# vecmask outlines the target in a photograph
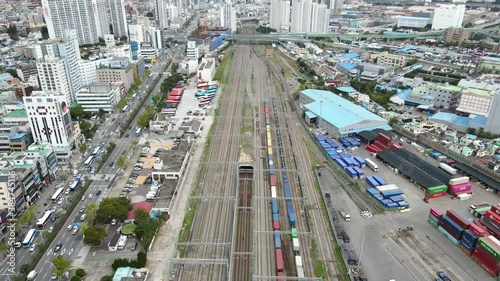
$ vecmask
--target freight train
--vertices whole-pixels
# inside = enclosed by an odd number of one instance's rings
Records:
[[[293,197],[287,174],[281,135],[276,107],[276,100],[272,97],[272,105],[274,109],[274,117],[278,146],[277,157],[279,156],[281,164],[283,188],[280,191],[277,186],[276,162],[273,157],[272,140],[270,125],[270,118],[269,101],[265,97],[264,102],[265,120],[268,151],[269,181],[272,199],[271,199],[273,230],[277,232],[274,234],[275,248],[275,258],[277,277],[285,277],[284,266],[284,256],[281,240],[282,236],[279,232],[282,229],[279,221],[279,215],[287,216],[291,231],[294,258],[297,273],[297,277],[304,277],[304,272],[302,259],[300,253],[300,245],[298,237],[298,232],[296,228],[296,216],[293,208],[292,197]],[[279,214],[278,192],[284,193],[287,214]],[[279,281],[285,280],[278,278]]]

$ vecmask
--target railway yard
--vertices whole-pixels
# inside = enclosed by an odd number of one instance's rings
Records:
[[[277,52],[270,59],[264,55],[264,45],[254,45],[248,42],[238,42],[232,49],[232,65],[226,70],[227,82],[222,87],[213,124],[207,138],[204,157],[197,169],[198,180],[190,197],[186,217],[191,218],[187,237],[178,242],[175,256],[170,266],[170,280],[362,280],[360,276],[373,280],[432,280],[438,271],[445,271],[452,280],[493,280],[484,271],[427,222],[430,207],[436,207],[442,210],[453,209],[466,213],[470,204],[495,203],[496,195],[476,186],[474,197],[467,201],[452,200],[448,197],[434,199],[427,203],[422,200],[423,193],[411,183],[377,160],[380,169],[376,174],[368,170],[366,176],[377,175],[404,190],[406,199],[412,206],[407,212],[388,212],[362,189],[355,187],[340,168],[323,153],[311,135],[311,130],[304,124],[292,94],[297,92],[290,74],[297,71],[284,54]],[[353,154],[365,158],[371,157],[369,152],[359,147]],[[343,219],[339,214],[339,209],[350,214],[350,220]],[[411,145],[404,144],[405,148],[418,155]],[[359,186],[367,185],[360,179]],[[370,216],[362,216],[369,211]]]

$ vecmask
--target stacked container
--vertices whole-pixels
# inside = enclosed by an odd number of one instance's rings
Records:
[[[463,251],[468,255],[471,255],[473,251],[477,241],[480,237],[474,233],[471,229],[468,229],[464,231],[462,238],[460,242],[459,248]]]
[[[425,197],[429,199],[434,198],[443,197],[441,196],[446,196],[448,187],[444,185],[441,185],[432,187],[426,189],[426,192]]]
[[[366,166],[366,161],[362,158],[358,156],[355,156],[354,159],[362,169],[363,168]]]
[[[467,183],[469,182],[469,177],[460,177],[458,178],[454,178],[450,179],[449,184],[449,185],[454,186],[452,185],[457,185]]]
[[[495,214],[495,211],[490,210],[485,213],[485,214],[482,218],[481,222],[492,232],[494,233],[495,237],[496,237],[500,238],[500,215]]]
[[[472,258],[488,272],[491,276],[496,277],[500,269],[500,246],[497,242],[499,241],[494,238],[490,237],[483,237],[479,238],[472,254]]]
[[[366,181],[370,187],[374,188],[380,185],[372,176],[368,176],[367,178],[366,176]]]
[[[346,167],[345,172],[346,170],[346,172],[349,176],[349,177],[353,178],[357,178],[358,176],[357,172],[351,167]]]
[[[447,216],[443,216],[438,225],[438,230],[448,238],[453,244],[458,246],[460,240],[463,234],[464,229],[449,217]]]
[[[340,159],[335,159],[335,161],[341,168],[345,170],[347,167],[347,166],[344,161],[343,161]]]
[[[356,173],[357,173],[357,177],[360,179],[364,178],[364,173],[359,167],[355,166],[353,168]]]
[[[431,208],[430,211],[428,219],[428,222],[436,228],[438,228],[439,222],[443,215],[442,214],[439,210],[435,208]]]
[[[378,185],[387,185],[387,182],[384,180],[379,176],[376,175],[372,177],[380,184]]]

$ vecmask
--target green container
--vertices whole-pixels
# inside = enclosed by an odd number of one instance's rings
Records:
[[[457,240],[446,231],[446,230],[439,226],[438,229],[441,233],[447,237],[455,246],[458,246],[460,242]]]
[[[448,188],[446,185],[442,185],[438,186],[427,188],[426,193],[429,194],[433,194],[437,193],[446,192]]]
[[[298,233],[296,228],[292,228],[292,230],[291,228],[292,238],[298,238]]]
[[[433,219],[429,218],[427,220],[430,224],[436,228],[438,228],[438,223],[436,223]]]
[[[433,153],[435,151],[432,149],[425,149],[425,154],[429,155]]]
[[[483,207],[474,209],[474,213],[472,214],[476,217],[479,217],[480,215],[480,213],[489,211],[491,208],[491,206],[485,206],[487,207]]]
[[[500,249],[499,249],[484,237],[482,237],[478,239],[477,245],[490,253],[494,256],[497,261],[500,261]]]

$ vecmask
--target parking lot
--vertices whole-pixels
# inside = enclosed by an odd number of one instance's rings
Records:
[[[323,192],[331,192],[332,196],[332,202],[337,209],[344,208],[351,216],[351,221],[347,222],[341,220],[350,236],[352,246],[360,257],[363,232],[365,232],[365,238],[361,260],[363,269],[370,280],[431,280],[436,277],[435,271],[442,270],[448,274],[452,280],[494,280],[484,270],[426,221],[431,207],[437,208],[444,212],[449,209],[455,209],[467,215],[470,204],[493,203],[497,202],[497,196],[476,185],[474,187],[475,193],[471,199],[464,201],[453,200],[448,196],[430,200],[429,205],[423,201],[424,193],[414,185],[371,156],[364,148],[359,148],[353,151],[353,155],[372,159],[379,166],[379,170],[376,174],[368,168],[362,168],[366,176],[377,174],[390,184],[395,184],[404,191],[406,199],[410,205],[411,211],[402,213],[398,212],[389,212],[367,219],[363,219],[358,208],[338,184],[330,174],[325,172],[319,177]],[[405,148],[418,155],[414,147],[409,144],[404,143]],[[421,157],[437,167],[437,161],[428,157]],[[358,180],[361,186],[368,187],[364,179]],[[409,226],[413,231],[405,231]]]

